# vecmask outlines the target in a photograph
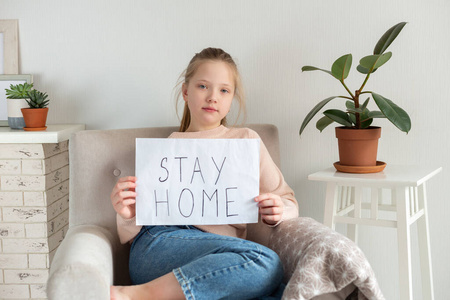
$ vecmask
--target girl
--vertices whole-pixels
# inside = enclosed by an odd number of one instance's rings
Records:
[[[111,299],[244,299],[263,298],[276,291],[281,295],[282,265],[276,253],[261,245],[246,240],[246,224],[187,226],[135,226],[135,191],[137,178],[132,176],[119,179],[111,194],[112,203],[117,213],[118,234],[122,243],[132,243],[130,251],[129,270],[133,286],[111,287]],[[259,138],[256,132],[245,128],[226,128],[226,120],[233,98],[239,102],[241,110],[244,106],[244,101],[240,77],[235,63],[229,54],[220,49],[207,48],[194,56],[185,71],[181,92],[185,105],[179,132],[172,133],[168,138]],[[275,165],[263,143],[261,141],[260,168],[260,195],[255,198],[262,221],[269,226],[276,226],[284,220],[298,217],[298,206],[292,190],[286,183],[280,171]]]

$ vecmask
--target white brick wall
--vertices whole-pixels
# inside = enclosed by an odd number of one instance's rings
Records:
[[[68,229],[69,215],[69,168],[68,141],[55,144],[0,144],[0,299],[46,299],[45,287],[48,276],[48,269],[54,254],[64,237]]]

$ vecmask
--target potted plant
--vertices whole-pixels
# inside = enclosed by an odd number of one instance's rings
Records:
[[[30,131],[39,131],[44,130],[48,127],[45,126],[48,112],[48,105],[49,99],[47,94],[34,89],[27,93],[29,98],[26,100],[28,104],[29,108],[21,108],[22,112],[26,126],[23,130]]]
[[[345,104],[347,110],[330,109],[323,111],[324,116],[317,121],[316,128],[321,131],[331,124],[335,122],[343,126],[336,127],[336,135],[338,139],[340,161],[334,164],[339,171],[358,173],[378,172],[384,169],[385,163],[376,161],[378,142],[381,132],[381,127],[371,126],[374,118],[386,118],[402,131],[408,133],[411,128],[411,120],[407,113],[392,101],[376,92],[363,90],[370,76],[393,56],[391,52],[385,52],[406,24],[404,21],[388,29],[379,40],[374,48],[373,55],[366,56],[361,59],[356,69],[366,77],[359,89],[352,92],[344,82],[348,75],[352,64],[352,54],[341,55],[333,64],[330,71],[311,66],[303,66],[301,71],[313,71],[318,70],[328,73],[340,82],[349,96],[332,96],[321,101],[309,112],[303,121],[299,132],[300,136],[307,125],[316,114],[327,104],[332,100],[336,98],[347,100]],[[380,110],[371,111],[367,108],[371,96]],[[367,99],[363,100],[367,94]]]
[[[5,89],[6,93],[7,102],[8,118],[8,124],[11,129],[23,129],[25,126],[25,124],[21,110],[21,108],[27,107],[28,105],[25,99],[29,98],[28,97],[28,93],[33,89],[33,84],[23,83],[25,84],[11,84],[9,89]]]

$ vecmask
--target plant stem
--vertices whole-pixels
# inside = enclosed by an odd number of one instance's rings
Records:
[[[363,89],[369,78],[371,73],[371,71],[369,71],[362,85],[359,90],[359,94],[361,94]]]
[[[359,108],[359,100],[360,90],[357,90],[356,89],[354,98],[355,108]],[[355,113],[356,124],[355,125],[357,129],[360,129],[361,127],[360,113]]]
[[[338,96],[338,98],[342,98],[347,99],[354,101],[354,99],[350,97],[346,96]]]
[[[344,87],[350,95],[352,98],[353,101],[355,97],[351,92],[344,82],[344,80],[340,80],[340,81]]]
[[[355,95],[354,99],[355,103],[355,108],[359,108],[359,95],[365,93],[370,93],[368,92],[363,92],[363,89],[367,82],[373,69],[371,69],[367,74],[363,83],[360,88],[360,89],[355,91]],[[360,114],[358,113],[355,114],[356,122],[356,128],[360,130],[361,126]]]

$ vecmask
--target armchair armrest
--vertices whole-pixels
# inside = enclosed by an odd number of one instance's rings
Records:
[[[65,238],[57,250],[50,267],[49,278],[47,284],[47,293],[48,299],[67,300],[78,299],[109,299],[110,286],[113,281],[113,258],[112,235],[105,229],[98,226],[90,225],[83,225],[70,228]]]

